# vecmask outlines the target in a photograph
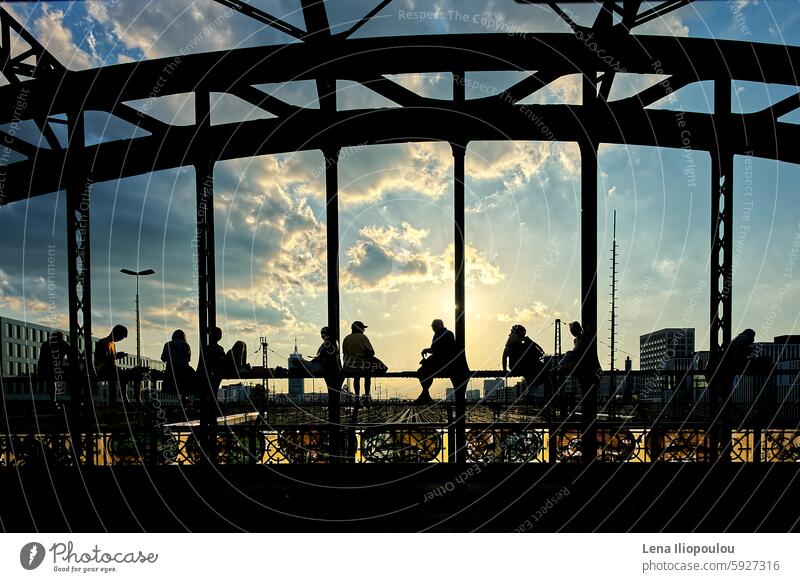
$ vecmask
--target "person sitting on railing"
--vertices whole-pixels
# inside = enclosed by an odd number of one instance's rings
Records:
[[[328,326],[321,328],[320,333],[322,343],[318,349],[316,356],[309,360],[303,360],[303,365],[311,376],[324,378],[328,390],[340,392],[343,383],[342,370],[342,365],[340,359],[340,352],[337,341],[331,336]]]
[[[511,330],[502,355],[502,368],[504,372],[508,372],[512,375],[516,374],[524,377],[526,388],[530,388],[543,367],[542,357],[544,356],[544,350],[526,335],[526,329],[521,325],[513,325]]]
[[[225,351],[219,344],[222,338],[222,330],[217,326],[209,330],[209,344],[201,351],[196,376],[198,386],[201,391],[200,414],[201,426],[216,426],[217,418],[223,414],[217,399],[221,382],[224,376]]]
[[[127,393],[127,384],[130,379],[130,374],[128,370],[118,369],[117,360],[127,357],[127,352],[116,352],[116,343],[125,339],[129,335],[126,327],[122,325],[115,325],[108,336],[97,341],[95,345],[94,356],[94,365],[97,379],[108,383],[109,393],[109,402],[113,407],[117,401],[117,387],[120,386],[124,403],[129,404]]]
[[[458,348],[454,334],[445,327],[442,319],[434,319],[430,325],[434,334],[429,348],[425,348],[420,352],[423,358],[420,362],[421,366],[416,373],[422,387],[422,392],[415,401],[416,404],[426,405],[434,403],[429,391],[435,376],[444,376],[450,378],[455,390],[455,397],[457,401],[465,396],[466,384],[469,374],[469,370],[465,356]]]
[[[353,383],[356,400],[356,405],[360,405],[360,380],[364,379],[364,396],[363,403],[370,404],[371,375],[373,370],[385,368],[375,356],[375,351],[364,331],[369,327],[360,321],[354,321],[351,326],[351,333],[345,337],[342,343],[342,352],[344,363],[344,373],[353,376]]]
[[[48,385],[51,402],[55,404],[58,394],[63,394],[67,376],[67,366],[69,350],[69,345],[64,339],[63,332],[55,331],[50,334],[48,339],[42,343],[37,367],[38,377]]]
[[[186,339],[185,331],[178,329],[173,332],[171,341],[164,344],[161,356],[161,360],[167,364],[164,374],[163,388],[164,392],[178,395],[184,403],[188,404],[191,396],[195,389],[195,385],[197,380],[195,370],[190,366],[191,356],[191,348]]]
[[[224,363],[226,375],[232,375],[240,377],[242,373],[249,371],[251,367],[247,360],[247,348],[246,343],[240,340],[235,342],[232,347],[225,355]]]
[[[570,373],[576,373],[580,376],[587,376],[596,375],[602,371],[597,354],[588,354],[590,343],[589,339],[585,334],[579,322],[575,321],[569,324],[570,331],[574,337],[574,348],[565,353],[560,363],[560,371]]]

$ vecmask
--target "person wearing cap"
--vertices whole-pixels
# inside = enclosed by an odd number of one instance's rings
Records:
[[[348,372],[353,374],[353,385],[357,404],[359,404],[361,379],[364,379],[364,402],[368,404],[370,399],[371,379],[370,371],[375,354],[374,348],[365,333],[367,325],[360,321],[354,321],[351,326],[351,334],[345,337],[342,343],[342,352],[344,367]]]

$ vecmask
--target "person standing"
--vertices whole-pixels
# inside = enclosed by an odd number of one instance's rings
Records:
[[[375,351],[365,332],[368,326],[360,321],[354,321],[351,326],[351,333],[345,337],[342,343],[342,353],[345,370],[353,375],[356,404],[360,403],[360,384],[362,377],[364,381],[364,403],[369,403],[371,386],[371,371],[375,355]]]
[[[197,374],[197,382],[203,391],[200,396],[201,426],[216,426],[217,417],[222,414],[217,401],[217,396],[224,372],[225,350],[219,343],[222,338],[222,331],[220,327],[215,327],[210,330],[209,337],[209,344],[201,351]]]
[[[37,367],[37,372],[40,379],[48,384],[48,390],[52,404],[56,402],[58,394],[63,394],[67,373],[67,365],[69,350],[69,345],[64,339],[63,333],[55,330],[41,346]]]
[[[129,404],[127,389],[128,373],[124,370],[120,370],[117,365],[117,361],[127,356],[126,352],[117,352],[116,343],[128,337],[128,329],[122,325],[115,325],[109,335],[96,342],[94,353],[94,365],[97,379],[108,383],[109,393],[109,404],[114,407],[117,402],[117,389],[119,385],[124,404]]]
[[[165,392],[177,394],[184,403],[188,403],[196,378],[195,370],[190,366],[191,356],[191,348],[186,339],[185,332],[179,329],[173,332],[171,341],[164,344],[161,356],[161,360],[166,363],[163,388]]]

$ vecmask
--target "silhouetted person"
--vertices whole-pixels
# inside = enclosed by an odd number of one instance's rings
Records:
[[[213,327],[209,333],[209,344],[201,351],[197,374],[198,385],[201,389],[201,425],[210,424],[216,424],[217,417],[220,412],[217,399],[219,389],[224,373],[225,350],[218,344],[222,338],[222,330],[218,327]]]
[[[424,405],[434,403],[429,391],[435,376],[444,376],[450,378],[454,388],[456,400],[465,398],[466,383],[465,379],[468,379],[469,371],[464,354],[458,350],[454,334],[445,327],[442,319],[434,319],[430,325],[434,334],[429,348],[424,348],[421,352],[423,359],[417,373],[418,378],[422,387],[422,391],[415,402]]]
[[[223,347],[218,344],[222,338],[222,331],[220,327],[215,327],[210,330],[209,337],[209,343],[201,354],[197,373],[202,376],[199,380],[204,387],[208,390],[210,397],[216,399],[217,395],[224,371],[225,351]]]
[[[342,343],[342,353],[346,372],[353,373],[354,389],[357,404],[359,403],[360,389],[360,380],[364,378],[364,401],[368,403],[370,399],[371,375],[375,360],[375,353],[374,349],[365,333],[367,327],[362,321],[354,321],[351,326],[351,334],[345,337]]]
[[[195,370],[190,366],[191,356],[191,348],[186,339],[185,332],[179,329],[173,332],[171,341],[165,343],[161,355],[161,360],[167,364],[164,374],[163,390],[168,393],[172,393],[178,395],[184,403],[188,403],[190,397],[195,388],[196,378]]]
[[[224,364],[226,375],[232,375],[238,377],[243,373],[250,370],[251,366],[247,362],[247,347],[245,342],[241,341],[236,341],[231,348],[225,355]]]
[[[713,427],[718,427],[711,431],[711,438],[712,454],[716,455],[717,447],[721,448],[725,460],[729,460],[726,449],[730,447],[730,426],[732,410],[732,395],[736,377],[743,374],[750,363],[756,361],[753,345],[755,340],[755,331],[751,329],[746,329],[733,339],[723,351],[721,358],[715,367],[711,361],[712,375],[709,379],[709,414]]]
[[[328,414],[331,427],[331,439],[330,443],[332,458],[336,461],[342,455],[340,428],[341,423],[340,410],[340,402],[344,378],[338,343],[327,326],[320,329],[320,335],[322,342],[315,355],[311,360],[303,361],[305,367],[314,377],[323,377],[327,388],[328,400]]]
[[[502,367],[504,372],[508,372],[512,375],[522,375],[525,380],[526,388],[530,389],[543,367],[542,358],[545,352],[540,346],[526,335],[526,329],[521,325],[514,325],[511,329],[502,356]]]
[[[342,365],[340,359],[340,353],[338,344],[331,335],[328,326],[321,328],[320,333],[322,343],[318,349],[316,355],[310,360],[302,362],[311,375],[324,378],[329,392],[333,391],[340,392],[343,381],[342,376]]]
[[[45,342],[41,344],[37,370],[39,378],[47,384],[51,402],[56,403],[58,394],[63,394],[67,376],[67,366],[69,350],[69,345],[64,339],[63,333],[59,331],[53,331]]]
[[[602,370],[596,353],[589,353],[590,341],[586,336],[579,322],[575,321],[569,324],[569,328],[574,338],[574,345],[573,349],[565,353],[561,361],[561,369],[566,372],[575,374],[581,382],[581,378],[594,382],[598,373]]]
[[[117,404],[117,386],[119,385],[124,403],[129,404],[127,385],[130,375],[127,370],[120,370],[117,365],[117,360],[126,357],[128,353],[116,351],[116,343],[125,339],[128,335],[127,327],[120,325],[115,325],[108,336],[97,341],[95,346],[94,357],[94,365],[97,379],[108,382],[109,392],[109,401],[112,406]]]
[[[595,461],[597,444],[596,439],[597,403],[597,388],[599,377],[602,371],[596,351],[592,348],[590,339],[586,335],[579,322],[575,321],[569,324],[570,331],[574,338],[574,348],[567,352],[562,359],[560,369],[574,376],[578,381],[581,391],[581,421],[583,433],[588,436],[581,441],[583,463],[589,463]]]

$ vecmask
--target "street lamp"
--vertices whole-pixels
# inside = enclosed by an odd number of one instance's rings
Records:
[[[127,269],[121,269],[121,273],[134,276],[136,277],[136,297],[135,301],[136,309],[136,330],[137,334],[136,353],[137,360],[136,365],[141,367],[141,342],[140,319],[139,283],[139,277],[155,274],[155,271],[151,269],[147,269],[142,271],[134,271]]]

